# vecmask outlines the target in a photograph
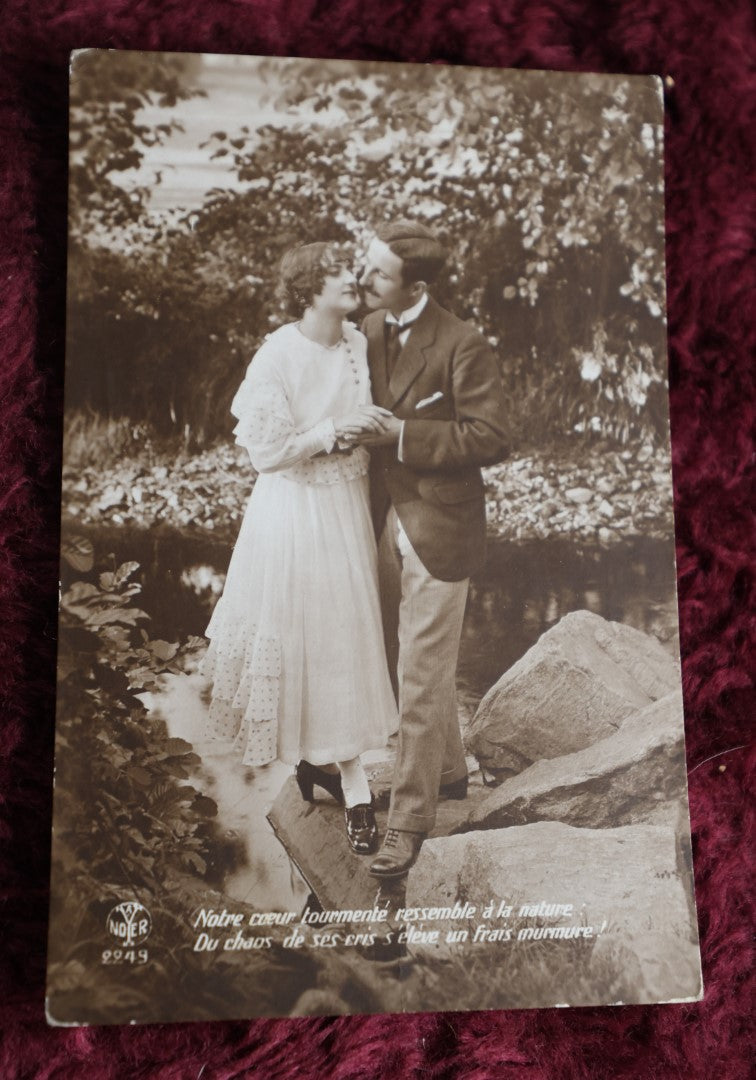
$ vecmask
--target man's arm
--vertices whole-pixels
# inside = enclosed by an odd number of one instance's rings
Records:
[[[495,356],[486,342],[475,334],[461,342],[453,358],[453,396],[456,420],[438,420],[409,418],[404,421],[401,448],[401,460],[411,468],[425,469],[488,465],[501,461],[508,453],[507,434],[503,426],[504,408],[504,390],[500,372]]]

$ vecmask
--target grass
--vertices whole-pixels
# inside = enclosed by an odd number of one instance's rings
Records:
[[[632,1000],[642,988],[629,986],[620,954],[613,958],[610,950],[601,950],[601,955],[594,955],[595,940],[573,939],[557,941],[514,941],[465,947],[462,954],[448,958],[419,955],[413,964],[408,996],[414,999],[409,1007],[455,1011],[463,1003],[465,1009],[486,1009],[547,1007],[566,1004],[572,1006],[608,1003],[619,1000]]]

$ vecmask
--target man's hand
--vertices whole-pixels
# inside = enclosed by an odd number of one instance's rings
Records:
[[[393,419],[392,414],[387,410],[373,404],[360,406],[353,412],[334,419],[334,425],[338,441],[351,444],[365,436],[382,436],[387,428],[388,421]]]
[[[368,432],[354,436],[352,441],[357,445],[372,447],[398,444],[402,428],[402,420],[389,413],[382,418],[384,427],[383,431],[379,433],[373,432]]]

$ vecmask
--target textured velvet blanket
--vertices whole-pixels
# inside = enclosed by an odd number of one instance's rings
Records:
[[[0,1073],[5,1077],[105,1078],[364,1077],[666,1078],[716,1075],[724,1080],[747,1075],[751,932],[748,921],[748,727],[753,714],[753,519],[754,327],[754,29],[753,12],[744,0],[437,0],[361,2],[357,0],[139,0],[5,0],[0,28],[0,471],[0,685],[3,703],[0,742],[0,876],[2,932]],[[662,74],[666,76],[667,250],[673,450],[687,746],[696,881],[706,994],[701,1004],[177,1025],[164,1028],[47,1029],[43,1006],[51,794],[66,217],[66,105],[69,50],[83,46],[431,61],[534,68]]]

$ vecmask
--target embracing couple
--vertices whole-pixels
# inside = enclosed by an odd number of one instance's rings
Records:
[[[486,521],[481,467],[504,458],[503,390],[497,361],[483,336],[435,302],[428,290],[444,265],[446,255],[433,233],[421,224],[401,221],[377,229],[358,279],[333,245],[316,243],[290,250],[281,262],[279,283],[293,320],[270,334],[253,359],[232,405],[237,442],[246,447],[258,476],[230,563],[226,585],[206,633],[211,640],[203,670],[214,680],[209,722],[214,735],[234,739],[248,765],[261,765],[277,758],[294,765],[302,797],[311,801],[315,785],[344,805],[348,841],[356,854],[373,855],[379,840],[369,785],[359,757],[365,751],[382,747],[398,728],[398,742],[386,835],[369,871],[378,878],[395,878],[409,871],[434,823],[438,799],[466,797],[467,772],[457,715],[455,675],[469,576],[483,562]],[[360,332],[345,318],[362,304],[369,309]]]

